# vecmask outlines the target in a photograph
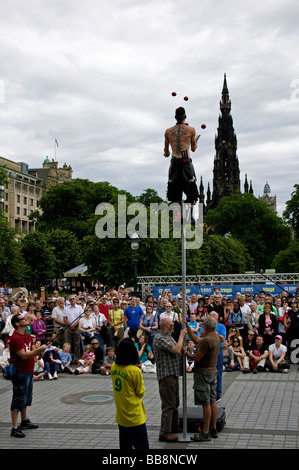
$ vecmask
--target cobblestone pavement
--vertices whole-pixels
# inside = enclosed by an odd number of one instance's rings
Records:
[[[158,441],[160,418],[160,401],[156,376],[152,374],[143,374],[146,390],[144,401],[147,414],[147,426],[151,450],[167,454],[167,450],[196,453],[200,449],[299,449],[298,421],[299,413],[299,374],[297,365],[292,364],[288,374],[271,373],[243,374],[237,371],[223,374],[223,395],[219,405],[226,408],[226,426],[217,438],[205,443],[195,443],[189,440],[171,444]],[[25,431],[27,437],[20,439],[10,437],[11,424],[10,413],[10,404],[12,392],[11,382],[0,377],[1,414],[0,425],[0,449],[98,449],[107,450],[118,449],[118,428],[114,420],[115,412],[111,378],[106,376],[90,375],[71,376],[64,374],[55,381],[44,380],[34,383],[34,394],[33,405],[29,410],[30,420],[39,424],[39,429]],[[188,374],[187,379],[187,407],[193,406],[193,376]],[[93,402],[100,396],[103,401]]]

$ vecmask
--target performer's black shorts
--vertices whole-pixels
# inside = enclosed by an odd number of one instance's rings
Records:
[[[186,160],[178,158],[172,158],[169,169],[168,181],[167,194],[167,199],[171,202],[181,202],[183,192],[186,196],[185,202],[193,204],[197,201],[199,197],[198,188],[197,188],[195,171],[191,159]]]

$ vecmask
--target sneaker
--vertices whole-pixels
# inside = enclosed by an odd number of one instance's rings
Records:
[[[51,380],[53,380],[53,378],[51,374],[49,372],[48,377],[48,379]]]
[[[213,438],[218,438],[218,432],[216,428],[215,429],[211,429],[210,432],[210,437]]]
[[[11,435],[13,437],[22,438],[26,436],[21,430],[20,427],[16,427],[18,428],[12,428],[10,436]]]
[[[58,376],[56,371],[53,376],[53,379],[56,380],[58,379]]]
[[[287,369],[282,369],[282,372],[288,374],[289,370]]]
[[[216,399],[216,403],[219,403],[221,401],[221,397],[220,397]]]
[[[21,422],[20,427],[20,429],[36,429],[40,426],[38,425],[33,423],[28,419],[26,420]]]
[[[189,438],[195,442],[206,442],[211,440],[210,433],[206,434],[202,432],[198,433],[200,434],[195,434]]]

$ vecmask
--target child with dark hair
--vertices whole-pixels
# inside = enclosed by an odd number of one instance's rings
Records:
[[[134,342],[131,339],[127,338],[120,343],[116,354],[116,358],[110,369],[110,373],[113,383],[113,389],[116,408],[116,421],[119,427],[119,441],[120,449],[124,450],[143,449],[148,449],[149,447],[146,424],[146,413],[142,399],[145,393],[145,389],[141,371],[138,366],[139,362],[139,356]]]

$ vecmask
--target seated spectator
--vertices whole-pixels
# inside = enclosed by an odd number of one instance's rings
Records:
[[[95,359],[95,355],[91,344],[87,344],[85,347],[85,351],[82,356],[82,357],[78,362],[77,367],[74,372],[76,374],[74,375],[91,373],[92,371],[92,366]]]
[[[53,345],[52,339],[49,337],[47,338],[46,339],[46,344],[47,348],[44,353],[43,358],[42,356],[45,366],[45,371],[47,372],[49,381],[54,379],[57,380],[58,378],[57,372],[60,370],[60,364],[61,362],[59,356],[58,348]]]
[[[253,330],[250,330],[248,331],[243,343],[243,347],[246,354],[248,357],[248,354],[249,350],[256,349],[256,345],[255,338],[256,336]]]
[[[244,368],[244,359],[246,356],[245,352],[243,348],[240,343],[240,341],[239,339],[235,337],[233,340],[232,346],[232,349],[234,357],[234,362],[236,366],[235,369],[240,368],[240,370],[243,370]]]
[[[92,312],[92,308],[90,307],[86,309],[84,316],[80,318],[78,328],[81,334],[82,339],[83,341],[83,345],[85,346],[91,343],[91,340],[94,335],[95,329],[95,322],[94,317],[91,316]]]
[[[223,343],[223,371],[227,371],[230,372],[234,370],[239,366],[237,364],[237,367],[234,360],[234,356],[232,347],[228,345],[228,341],[226,339]]]
[[[244,359],[244,373],[253,371],[255,374],[259,371],[265,371],[265,363],[268,356],[268,352],[267,348],[264,343],[263,336],[258,334],[256,337],[256,349],[249,350],[248,355]]]
[[[115,351],[113,347],[108,347],[106,353],[107,353],[104,359],[104,363],[103,366],[100,367],[100,370],[102,375],[110,375],[110,369],[115,359]]]
[[[57,358],[56,353],[55,351],[50,351],[48,357],[46,362],[45,360],[45,370],[48,374],[48,375],[49,380],[56,379],[54,380],[58,379],[58,377],[57,373],[60,369],[61,360]]]
[[[61,362],[60,366],[61,372],[72,374],[74,373],[73,369],[70,366],[72,361],[72,357],[70,353],[71,345],[68,343],[64,343],[63,346],[62,351],[59,352],[59,355]]]
[[[35,381],[44,380],[44,376],[48,375],[47,374],[47,372],[45,370],[45,365],[41,355],[37,355],[39,356],[34,356],[34,360],[35,362],[34,367],[33,380]],[[37,350],[42,344],[40,340],[36,340],[34,344],[34,346]]]
[[[269,353],[268,358],[266,361],[266,368],[273,372],[281,372],[288,373],[288,370],[291,366],[286,362],[285,358],[287,351],[287,347],[282,344],[282,335],[275,335],[275,343],[270,345],[268,351]]]
[[[100,346],[100,344],[97,338],[95,336],[92,340],[91,344],[93,352],[94,352],[95,358],[92,365],[92,373],[95,374],[102,372],[100,370],[100,369],[103,364],[104,354],[103,350]]]
[[[238,329],[239,328],[233,327],[229,329],[227,338],[229,347],[230,346],[232,346],[233,342],[234,339],[237,338],[240,340],[240,343],[243,347],[243,338],[242,338]]]
[[[142,372],[151,372],[155,373],[156,372],[156,368],[155,364],[153,364],[151,360],[153,360],[154,356],[151,348],[148,343],[148,337],[145,335],[141,335],[138,341],[135,345],[136,348],[138,352],[138,356],[140,360],[140,365]]]

